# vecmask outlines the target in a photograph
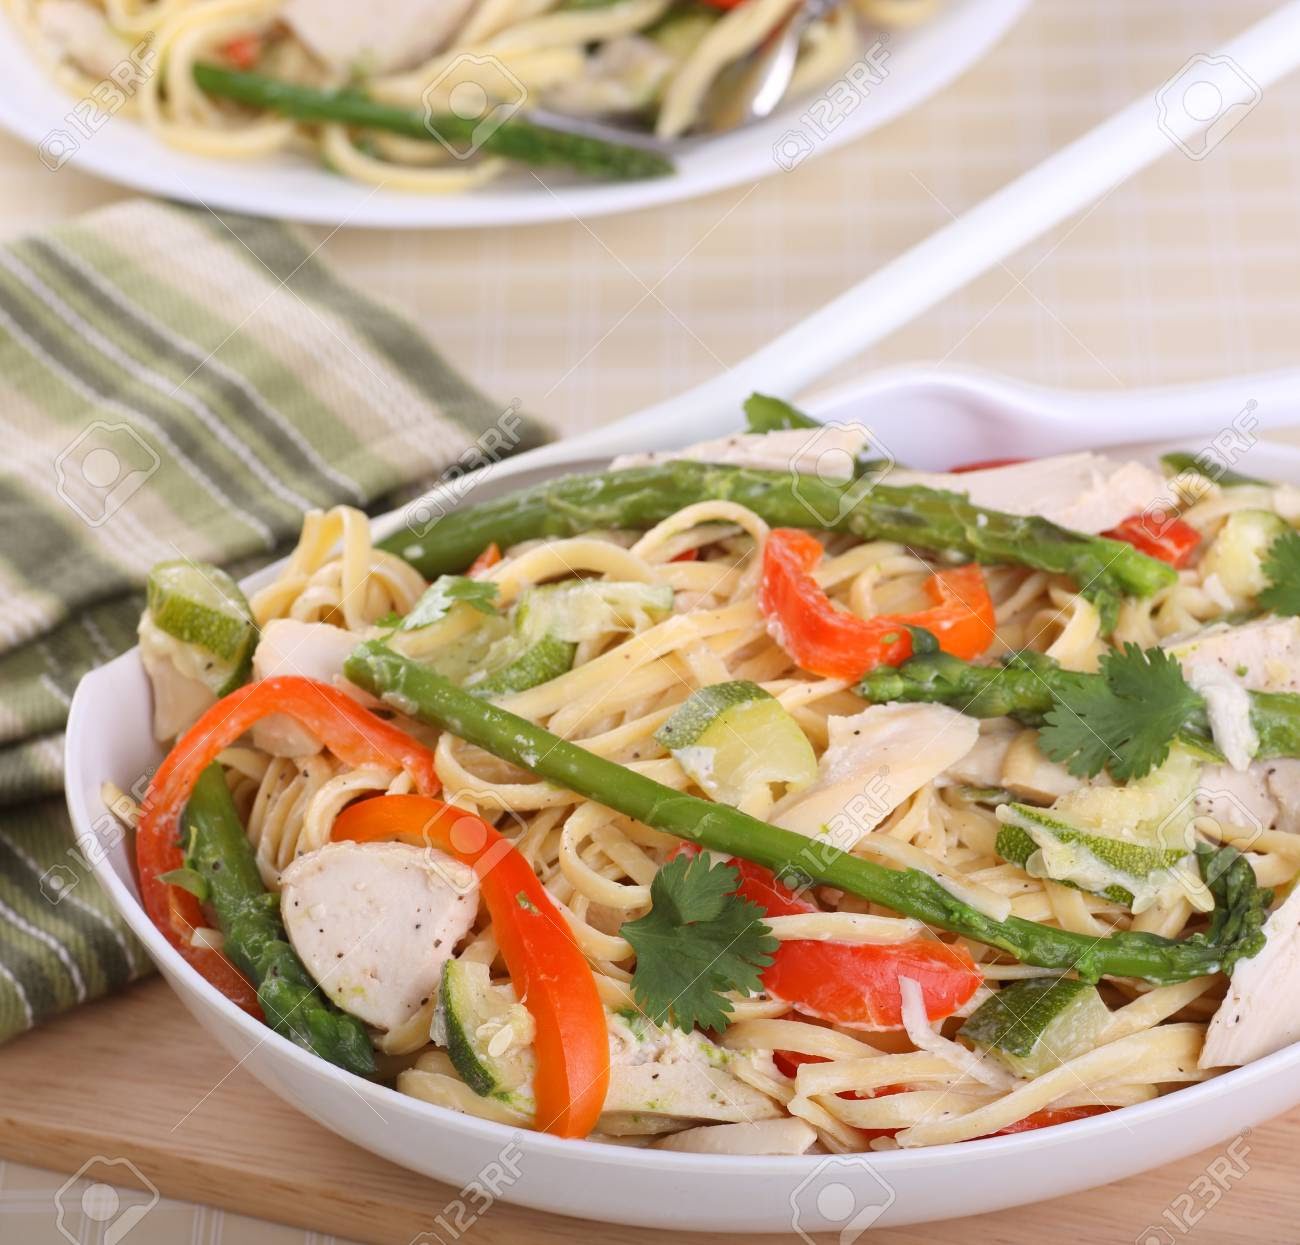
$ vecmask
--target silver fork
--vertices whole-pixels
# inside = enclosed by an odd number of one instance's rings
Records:
[[[645,131],[609,118],[579,117],[543,109],[529,109],[528,119],[555,129],[665,153],[677,151],[694,137],[725,133],[771,116],[785,95],[795,72],[802,37],[812,23],[830,14],[843,0],[803,0],[768,36],[758,48],[725,69],[711,86],[702,105],[700,122],[692,134],[677,140],[660,140]]]

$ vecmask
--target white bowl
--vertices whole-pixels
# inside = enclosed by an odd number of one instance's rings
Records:
[[[1030,0],[948,0],[934,20],[914,30],[891,36],[886,80],[850,109],[844,101],[827,114],[813,96],[789,103],[766,121],[719,138],[684,145],[674,176],[650,181],[606,184],[545,171],[546,186],[524,168],[469,194],[442,196],[387,191],[334,176],[307,158],[291,155],[241,162],[198,156],[169,147],[132,119],[117,116],[87,137],[73,110],[76,102],[52,82],[7,13],[0,11],[0,64],[4,64],[7,84],[0,96],[0,126],[36,147],[56,131],[63,134],[61,151],[74,144],[70,166],[164,198],[276,218],[358,227],[473,227],[592,217],[673,202],[771,176],[812,155],[839,146],[890,121],[935,93],[984,55],[1027,8]],[[812,105],[817,129],[800,119]],[[32,177],[47,175],[33,154]]]
[[[504,1200],[572,1216],[644,1226],[735,1232],[838,1231],[848,1244],[871,1223],[896,1225],[986,1212],[1106,1183],[1203,1149],[1300,1102],[1300,1045],[1147,1103],[1046,1130],[972,1143],[847,1157],[731,1157],[634,1150],[606,1144],[561,1140],[466,1117],[364,1081],[293,1046],[222,998],[172,948],[139,906],[128,850],[98,794],[106,779],[129,791],[161,758],[150,734],[150,689],[135,649],[85,677],[74,697],[67,734],[67,798],[77,836],[100,881],[187,1008],[244,1067],[277,1094],[334,1132],[405,1167],[462,1187],[507,1153],[519,1175],[500,1190]],[[1198,449],[1214,433],[1251,399],[1264,418],[1295,421],[1296,377],[1250,378],[1187,390],[1091,396],[1050,392],[992,378],[915,372],[887,374],[837,392],[812,408],[821,418],[866,418],[900,460],[931,468],[970,458],[1129,443],[1169,411],[1186,411],[1188,437],[1176,447]],[[478,501],[555,473],[562,466],[581,467],[623,450],[684,443],[738,422],[721,414],[710,428],[659,425],[650,438],[614,425],[569,444],[522,456],[487,472],[469,498]],[[1300,450],[1260,440],[1245,456],[1246,471],[1300,483]],[[383,532],[399,529],[403,514],[393,513],[379,523]]]

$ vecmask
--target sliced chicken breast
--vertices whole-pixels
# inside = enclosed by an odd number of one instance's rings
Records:
[[[281,875],[281,913],[292,945],[314,979],[339,1007],[378,1029],[388,1031],[411,1019],[436,991],[444,963],[473,926],[478,906],[478,889],[473,871],[441,852],[405,844],[336,842],[295,859]]]
[[[1051,802],[1085,785],[1085,780],[1072,775],[1065,765],[1052,761],[1040,750],[1038,730],[1026,729],[1017,736],[1005,753],[1000,783],[1019,798],[1037,802]],[[1104,784],[1107,780],[1103,774],[1098,777]]]
[[[1186,677],[1190,679],[1198,672],[1216,672],[1251,691],[1300,692],[1300,617],[1267,617],[1238,626],[1213,626],[1190,638],[1166,645],[1180,662]]]
[[[1168,495],[1168,486],[1157,471],[1133,460],[1117,460],[1088,452],[1050,457],[1007,466],[960,473],[917,472],[897,469],[888,474],[889,485],[913,484],[965,494],[975,505],[1021,515],[1038,515],[1073,530],[1094,534],[1108,530]]]
[[[870,443],[870,431],[861,424],[829,424],[815,429],[792,429],[763,434],[741,433],[692,445],[680,450],[625,454],[615,459],[611,465],[614,470],[651,465],[668,461],[685,460],[748,467],[756,469],[815,475],[825,479],[850,479],[854,475],[857,457]]]
[[[1195,797],[1197,816],[1254,830],[1279,830],[1290,833],[1300,831],[1300,759],[1281,758],[1255,762],[1242,772],[1227,765],[1208,765],[1202,770]],[[1247,849],[1249,844],[1238,844]]]
[[[1300,981],[1300,887],[1265,922],[1266,946],[1252,958],[1237,962],[1225,998],[1208,1026],[1204,1046],[1198,1062],[1203,1069],[1245,1064],[1274,1052],[1300,1039],[1300,1009],[1295,1005],[1296,983]]]
[[[216,694],[199,675],[201,665],[194,648],[181,642],[164,632],[153,623],[150,613],[146,609],[137,630],[142,664],[152,687],[154,712],[153,723],[154,737],[160,741],[170,741],[194,723],[217,699]]]
[[[84,0],[46,0],[33,9],[40,32],[66,58],[86,74],[113,81],[123,62],[131,58],[132,46],[114,32],[102,10]]]
[[[371,0],[363,5],[347,0],[286,0],[279,14],[304,44],[321,60],[338,71],[362,69],[379,74],[416,65],[443,46],[461,24],[470,8],[471,0]]]
[[[828,719],[829,745],[819,764],[819,777],[813,785],[779,802],[770,820],[776,825],[811,837],[823,835],[837,847],[847,851],[917,790],[963,759],[975,745],[980,734],[977,720],[942,705],[896,703],[872,706],[855,715]]]
[[[1167,645],[1180,663],[1189,685],[1204,697],[1214,740],[1231,767],[1245,772],[1260,744],[1251,721],[1250,691],[1293,692],[1300,690],[1300,618],[1268,618],[1236,627],[1214,626],[1194,637]]]
[[[364,703],[365,695],[342,678],[343,663],[357,644],[357,637],[344,629],[325,623],[276,618],[264,625],[253,658],[253,677],[257,680],[283,675],[303,677],[342,688]],[[256,746],[276,756],[297,757],[312,755],[321,750],[322,744],[313,734],[288,715],[275,713],[260,721],[251,732]]]
[[[995,787],[1001,785],[1002,776],[1006,754],[1021,728],[1009,718],[983,719],[979,724],[979,735],[971,750],[945,774],[944,781],[963,784],[975,787]]]
[[[686,1121],[697,1120],[736,1122],[780,1117],[781,1112],[772,1100],[726,1070],[731,1063],[748,1058],[744,1054],[721,1048],[699,1032],[685,1033],[671,1027],[658,1026],[639,1017],[630,1020],[622,1014],[609,1015],[611,1078],[602,1118],[602,1131],[637,1131],[629,1117],[645,1116]]]

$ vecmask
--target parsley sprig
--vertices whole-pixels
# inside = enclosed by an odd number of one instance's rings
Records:
[[[1300,616],[1300,532],[1289,530],[1280,536],[1272,543],[1261,566],[1270,584],[1259,594],[1258,603],[1261,608],[1283,616]]]
[[[733,1009],[725,991],[754,992],[761,990],[761,972],[770,964],[778,943],[763,920],[765,913],[758,905],[733,893],[740,882],[736,869],[725,863],[712,864],[708,856],[680,857],[662,866],[651,883],[651,910],[645,916],[622,926],[621,933],[634,948],[637,958],[632,984],[635,997],[648,1016],[658,1024],[668,1021],[686,1032],[696,1027],[717,1030],[726,1029]]]
[[[1038,743],[1048,758],[1066,764],[1071,773],[1080,777],[1093,777],[1105,767],[1121,783],[1144,775],[1166,761],[1170,746],[1188,721],[1205,709],[1203,699],[1186,683],[1177,659],[1165,650],[1126,643],[1122,649],[1112,650],[1101,659],[1099,676],[1064,677],[1054,689],[1054,704],[1046,715]]]

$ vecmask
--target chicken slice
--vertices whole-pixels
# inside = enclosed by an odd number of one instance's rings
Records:
[[[142,664],[150,681],[153,698],[153,728],[155,739],[161,742],[172,740],[192,725],[218,698],[201,676],[202,661],[197,649],[164,632],[155,625],[147,609],[141,618],[137,631]]]
[[[772,1099],[729,1073],[728,1066],[746,1055],[719,1047],[701,1034],[657,1026],[638,1016],[630,1019],[618,1013],[610,1016],[611,1077],[599,1131],[624,1135],[636,1124],[629,1117],[640,1116],[687,1121],[745,1122],[779,1117],[782,1113]]]
[[[102,9],[83,0],[46,0],[34,8],[37,24],[43,36],[67,59],[87,74],[111,81],[133,54],[131,45],[114,33]]]
[[[1296,1006],[1294,985],[1300,978],[1300,887],[1270,916],[1264,926],[1265,946],[1252,958],[1239,961],[1232,974],[1226,996],[1210,1022],[1198,1064],[1203,1068],[1233,1066],[1251,1062],[1285,1047],[1300,1038],[1300,1007]]]
[[[944,705],[895,703],[874,705],[854,715],[828,718],[829,744],[819,763],[819,777],[813,785],[780,801],[770,819],[776,825],[811,837],[825,835],[837,848],[847,851],[917,790],[965,758],[979,739],[979,722]]]
[[[1026,729],[1019,734],[1006,751],[999,783],[1021,799],[1037,802],[1052,802],[1086,785],[1084,780],[1071,774],[1065,765],[1052,761],[1040,750],[1038,730]],[[1097,776],[1104,782],[1108,781],[1104,774]]]
[[[281,675],[297,676],[340,687],[364,703],[363,693],[344,680],[342,674],[343,664],[358,642],[358,637],[349,631],[326,623],[301,621],[293,619],[273,619],[263,627],[253,657],[253,678],[259,680]],[[275,756],[298,757],[313,755],[322,748],[321,740],[287,714],[272,714],[257,723],[252,732],[254,745]]]
[[[358,69],[372,73],[384,73],[416,65],[443,46],[461,24],[470,7],[471,0],[371,0],[362,6],[351,0],[286,0],[279,14],[304,44],[321,60],[335,70],[349,72]]]
[[[281,911],[289,939],[310,974],[337,1005],[373,1027],[388,1031],[411,1019],[436,991],[443,966],[473,925],[479,903],[475,873],[444,853],[404,843],[332,843],[294,860],[281,875]]]
[[[963,493],[976,505],[1019,515],[1039,515],[1069,529],[1093,534],[1109,530],[1168,494],[1168,487],[1158,471],[1132,460],[1117,460],[1088,452],[1037,459],[1015,464],[960,473],[940,473],[893,470],[886,481],[891,485],[917,485]]]
[[[1226,765],[1208,765],[1202,770],[1195,795],[1197,816],[1254,830],[1279,830],[1290,833],[1300,831],[1300,760],[1288,757],[1255,762],[1242,772]],[[1248,850],[1249,843],[1238,842],[1238,846]]]
[[[945,781],[976,787],[995,787],[1000,786],[1007,752],[1020,730],[1017,724],[1006,718],[981,720],[978,739],[968,753],[946,772]]]
[[[1195,672],[1216,672],[1251,691],[1300,692],[1300,617],[1266,617],[1240,626],[1212,626],[1189,638],[1169,643],[1167,647],[1179,661],[1185,676],[1191,679]]]
[[[1214,626],[1188,639],[1168,644],[1169,651],[1178,659],[1188,684],[1204,697],[1214,741],[1233,769],[1245,772],[1260,744],[1251,719],[1249,691],[1294,692],[1300,690],[1300,618],[1265,618],[1238,627]]]
[[[857,457],[870,444],[871,434],[863,424],[834,424],[812,429],[787,429],[764,434],[740,433],[700,443],[678,450],[635,453],[619,456],[610,464],[613,470],[647,466],[669,461],[686,460],[813,475],[826,479],[850,479],[854,475]]]

